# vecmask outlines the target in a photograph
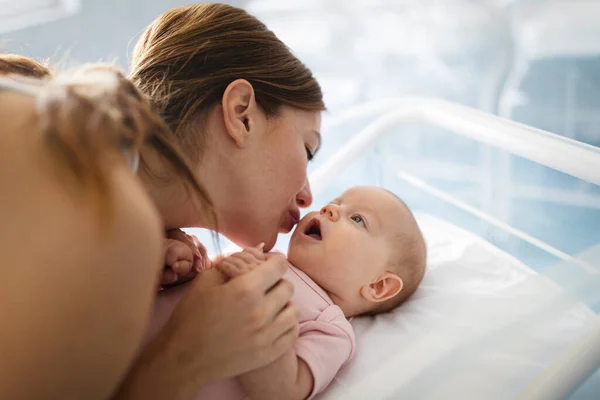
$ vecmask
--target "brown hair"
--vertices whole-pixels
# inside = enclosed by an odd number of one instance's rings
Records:
[[[51,72],[48,68],[32,59],[22,56],[14,54],[0,54],[0,75],[15,74],[17,75],[35,78],[45,78],[50,76]]]
[[[148,101],[118,70],[109,65],[96,64],[82,67],[70,73],[56,76],[46,80],[16,81],[8,77],[0,79],[0,91],[10,89],[36,96],[39,121],[46,144],[59,164],[67,168],[80,185],[96,191],[104,214],[110,205],[106,202],[108,193],[106,178],[111,159],[107,156],[116,152],[105,151],[111,148],[126,154],[136,154],[145,146],[150,146],[171,165],[175,172],[184,177],[200,198],[202,205],[212,212],[212,203],[207,193],[196,178],[186,159],[169,139],[169,129],[159,116],[152,111]]]
[[[321,88],[309,69],[296,58],[286,46],[260,21],[242,9],[224,4],[205,3],[185,6],[169,10],[157,18],[142,34],[135,47],[133,54],[130,78],[150,99],[175,134],[179,143],[194,162],[200,157],[204,137],[196,130],[184,129],[189,122],[200,123],[202,116],[220,101],[227,86],[236,79],[245,79],[253,85],[257,103],[268,116],[278,115],[282,104],[306,110],[325,110]]]

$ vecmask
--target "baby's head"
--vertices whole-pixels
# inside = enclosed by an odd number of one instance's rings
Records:
[[[341,307],[346,316],[386,312],[398,306],[414,292],[420,283],[424,274],[426,262],[426,246],[420,230],[411,211],[399,198],[387,190],[375,187],[355,187],[348,190],[318,212],[309,213],[299,223],[291,238],[288,253],[290,263],[304,272],[329,294],[335,304]]]

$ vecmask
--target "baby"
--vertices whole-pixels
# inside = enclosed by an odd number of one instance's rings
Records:
[[[426,260],[426,246],[418,226],[410,210],[398,197],[386,190],[374,187],[353,187],[318,212],[311,212],[300,221],[291,238],[288,251],[289,269],[284,278],[291,282],[295,289],[293,301],[301,310],[299,337],[294,348],[268,366],[225,381],[218,382],[202,389],[197,399],[303,399],[312,397],[326,388],[342,366],[350,360],[354,352],[354,333],[348,318],[360,315],[371,315],[392,310],[404,301],[416,290],[424,275]],[[215,263],[214,267],[230,280],[251,269],[267,257],[255,247],[227,257]],[[155,319],[163,320],[174,304],[164,305],[159,297]]]

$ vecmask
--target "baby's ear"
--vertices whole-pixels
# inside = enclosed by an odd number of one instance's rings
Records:
[[[375,280],[368,285],[363,286],[360,291],[362,296],[369,301],[374,302],[382,302],[394,297],[403,289],[403,282],[401,278],[394,274],[386,271]]]

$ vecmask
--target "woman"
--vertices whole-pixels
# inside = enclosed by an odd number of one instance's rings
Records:
[[[1,92],[0,183],[4,189],[0,198],[5,280],[16,283],[3,294],[2,318],[12,323],[3,329],[0,343],[4,361],[0,373],[0,398],[104,398],[123,380],[117,398],[193,398],[201,385],[270,363],[293,344],[297,331],[297,312],[287,305],[291,297],[291,286],[280,280],[287,266],[281,257],[272,257],[250,274],[215,288],[198,277],[167,325],[141,356],[125,380],[123,371],[133,356],[147,316],[159,262],[159,221],[163,230],[185,226],[215,227],[240,245],[264,243],[271,249],[279,231],[289,231],[298,219],[298,207],[309,205],[312,200],[306,180],[306,163],[318,149],[320,110],[324,109],[320,88],[310,73],[264,25],[241,10],[223,5],[197,5],[173,10],[156,19],[137,45],[131,77],[148,95],[174,131],[173,137],[192,162],[194,171],[177,175],[160,155],[168,147],[159,135],[150,135],[154,150],[137,144],[142,153],[141,179],[147,191],[143,191],[118,155],[123,146],[133,149],[131,140],[110,132],[140,132],[135,123],[149,114],[133,111],[114,124],[96,124],[95,110],[110,119],[123,104],[121,95],[108,110],[106,100],[64,97],[66,83],[51,79],[37,85],[12,82],[8,87],[21,89]],[[54,141],[39,141],[47,133],[63,132],[75,147],[69,151]],[[110,90],[96,90],[101,81],[82,84],[89,96],[110,95]],[[189,188],[194,174],[205,181],[206,192],[193,183],[197,197]],[[69,172],[67,180],[47,165],[57,163]],[[142,100],[129,88],[126,105]],[[79,170],[82,160],[92,166],[88,175]],[[44,110],[62,117],[57,126]],[[57,90],[50,107],[38,109]],[[116,140],[95,143],[103,134]],[[102,216],[103,225],[92,218]],[[208,192],[212,201],[201,194]]]
[[[272,248],[279,232],[289,232],[299,219],[299,207],[309,206],[312,199],[306,176],[307,163],[319,149],[320,112],[324,109],[321,89],[309,70],[258,20],[240,9],[222,4],[200,4],[173,9],[158,17],[143,33],[134,50],[130,78],[147,95],[171,128],[175,140],[191,162],[195,172],[211,196],[218,224],[189,196],[180,178],[170,176],[152,150],[141,153],[145,166],[141,172],[141,179],[157,206],[165,229],[194,226],[216,229],[240,246],[252,246],[264,241],[266,251]],[[203,384],[265,365],[277,351],[257,358],[246,351],[230,354],[238,364],[226,367],[225,359],[219,364],[205,365],[212,351],[222,351],[222,342],[203,340],[206,329],[217,322],[234,324],[238,316],[227,306],[198,297],[204,293],[201,274],[193,284],[196,289],[190,291],[179,305],[165,329],[143,354],[121,389],[120,396],[126,398],[192,398]],[[274,313],[274,305],[254,314],[256,321],[263,321]],[[231,305],[243,316],[253,315],[245,303]],[[241,336],[237,345],[247,345],[252,339]],[[248,320],[239,331],[247,332]],[[285,307],[280,313],[292,312]],[[253,287],[248,296],[255,296]]]
[[[41,81],[0,78],[0,212],[0,251],[5,282],[12,282],[2,292],[0,315],[5,323],[0,331],[0,398],[107,399],[123,379],[139,344],[156,286],[156,280],[162,257],[160,215],[130,169],[136,165],[138,151],[148,145],[164,160],[164,170],[179,176],[204,210],[211,211],[212,203],[196,180],[185,159],[165,138],[168,129],[150,110],[149,106],[131,84],[108,67],[95,67]],[[252,368],[255,363],[269,362],[292,344],[295,338],[296,316],[286,305],[291,295],[290,288],[279,281],[287,267],[281,258],[267,260],[262,269],[211,291],[194,292],[193,309],[206,323],[202,332],[193,338],[195,344],[209,343],[212,351],[203,353],[201,371],[211,371],[197,378]],[[168,346],[162,348],[162,354],[173,354]],[[221,318],[224,308],[233,318]],[[264,319],[255,318],[261,312]]]
[[[187,178],[191,188],[198,190],[199,186],[184,159],[164,138],[167,129],[131,84],[107,68],[93,68],[64,77],[39,80],[0,77],[0,230],[3,280],[8,283],[1,293],[0,316],[4,322],[0,334],[0,398],[39,398],[106,399],[125,373],[146,323],[146,317],[153,295],[161,259],[161,227],[158,213],[128,165],[145,143],[154,146],[173,171]],[[124,270],[137,276],[136,280],[122,280]]]

